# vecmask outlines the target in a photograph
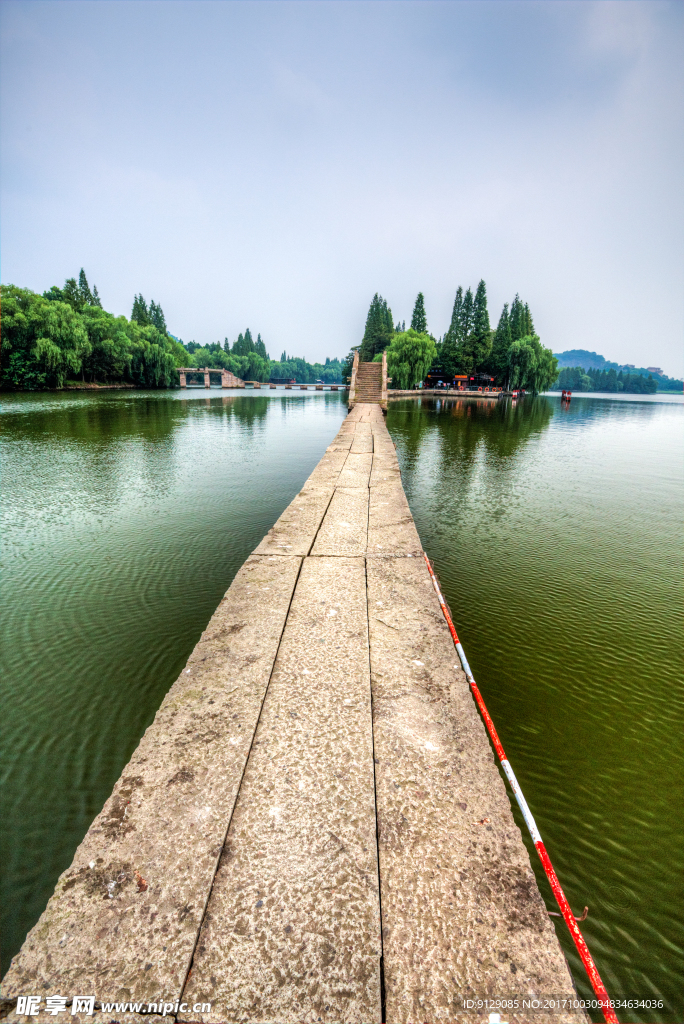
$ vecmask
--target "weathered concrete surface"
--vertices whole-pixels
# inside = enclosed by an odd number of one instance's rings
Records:
[[[574,995],[571,979],[547,916],[496,765],[434,594],[403,488],[396,453],[378,405],[356,404],[308,481],[241,570],[159,713],[5,978],[6,994],[92,993],[105,1002],[173,1000],[213,1004],[203,1019],[217,1022],[380,1021],[382,916],[386,1018],[392,1024],[413,1021],[486,1021],[487,1011],[464,1011],[460,999],[527,994]],[[547,1015],[505,1013],[510,1024],[549,1024]],[[586,1019],[579,1013],[554,1016],[555,1024]]]
[[[334,484],[322,485],[311,485],[307,483],[285,510],[257,547],[254,554],[263,555],[285,555],[289,554],[303,556],[308,554],[315,539],[334,492]]]
[[[3,979],[3,996],[95,994],[99,1001],[150,1001],[180,998],[275,658],[301,563],[300,558],[252,556],[241,568],[110,796],[77,850],[72,864],[60,877],[53,896]]]
[[[371,432],[361,433],[359,430],[354,437],[350,451],[355,454],[372,453],[373,449],[373,438]]]
[[[368,487],[373,458],[373,455],[369,453],[361,454],[355,454],[350,452],[346,460],[343,470],[341,471],[337,480],[337,486],[347,488],[364,487]]]
[[[333,496],[312,549],[312,555],[317,556],[341,555],[346,556],[366,556],[369,508],[369,491],[367,487],[359,488],[338,487]]]
[[[400,480],[396,483],[382,483],[370,488],[370,497],[367,556],[391,554],[397,556],[407,555],[422,556],[422,547]]]
[[[477,1021],[483,1016],[464,1009],[463,999],[574,994],[568,970],[540,894],[500,776],[455,651],[423,559],[379,558],[367,560],[368,600],[376,766],[376,785],[387,1021]],[[585,1021],[583,1012],[554,1015],[554,1021]],[[534,1015],[506,1012],[505,1020],[532,1020]]]
[[[381,954],[375,824],[372,734],[364,558],[309,558],[304,563],[233,819],[218,871],[184,997],[187,1002],[211,1001],[215,1009],[201,1020],[274,1022],[353,1021],[362,1024],[381,1020],[380,961]]]

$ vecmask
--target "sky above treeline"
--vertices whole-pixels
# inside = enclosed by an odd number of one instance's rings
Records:
[[[396,319],[409,321],[416,293],[424,291],[429,330],[438,337],[447,329],[456,288],[486,280],[492,321],[517,291],[530,305],[541,340],[555,351],[586,347],[619,362],[660,366],[673,376],[684,371],[682,142],[684,6],[679,0],[529,0],[430,2],[155,0],[5,0],[0,6],[2,38],[2,281],[42,291],[85,268],[108,310],[129,315],[135,292],[161,303],[173,334],[203,343],[234,337],[247,326],[261,333],[272,357],[285,350],[312,360],[343,355],[361,339],[369,302],[377,290],[388,300]]]

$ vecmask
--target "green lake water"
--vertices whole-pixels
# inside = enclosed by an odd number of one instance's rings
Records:
[[[387,421],[401,460],[404,485],[425,549],[433,558],[471,664],[575,913],[590,907],[583,930],[611,996],[663,1000],[663,1010],[619,1010],[620,1021],[684,1021],[683,691],[680,655],[684,489],[684,405],[680,398],[626,401],[581,396],[564,409],[557,397],[541,397],[517,404],[430,399],[391,402]],[[300,488],[347,413],[343,395],[227,394],[200,391],[4,396],[2,421],[3,515],[2,676],[2,843],[3,971],[33,923],[240,565]],[[556,926],[581,994],[591,993],[562,923]],[[549,909],[555,905],[531,847],[532,862]]]

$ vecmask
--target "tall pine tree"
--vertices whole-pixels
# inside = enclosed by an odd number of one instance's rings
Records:
[[[411,323],[411,329],[421,333],[427,333],[428,329],[424,303],[424,296],[422,292],[419,292],[415,302]]]
[[[82,301],[84,305],[94,305],[93,298],[84,269],[80,268],[78,288]]]
[[[461,309],[461,334],[456,351],[456,360],[462,370],[469,374],[482,368],[491,349],[491,342],[485,283],[482,279],[479,283],[474,299],[470,287],[466,292]]]
[[[141,294],[135,294],[131,316],[131,320],[136,322],[141,325],[144,326],[149,324],[149,316],[146,302]]]
[[[457,374],[461,369],[458,359],[458,350],[461,337],[462,321],[463,289],[459,285],[455,297],[450,325],[444,337],[439,353],[439,361],[444,371],[449,374]]]
[[[157,329],[161,333],[165,335],[167,334],[167,327],[163,311],[160,305],[151,300],[149,305],[148,314],[149,323]]]
[[[392,314],[385,299],[376,292],[371,302],[367,316],[364,334],[361,344],[359,353],[361,361],[367,362],[372,361],[375,355],[382,352],[391,342],[394,332]]]
[[[478,369],[483,366],[491,350],[492,344],[490,333],[490,323],[487,305],[486,286],[482,278],[478,285],[474,301],[473,312],[473,327],[471,335],[470,351],[472,355],[472,364],[474,369]]]
[[[450,325],[444,337],[444,344],[457,344],[460,338],[461,328],[461,314],[463,303],[463,289],[459,285],[455,297]]]
[[[473,328],[474,316],[474,304],[472,291],[469,287],[465,294],[461,308],[459,344],[464,344],[467,340]]]
[[[489,372],[496,378],[498,384],[503,384],[507,378],[508,366],[508,354],[512,340],[509,315],[509,305],[505,302],[494,337],[492,349],[488,363]]]
[[[525,336],[526,332],[525,311],[522,303],[517,293],[511,305],[510,314],[509,318],[510,322],[511,340],[516,341]]]

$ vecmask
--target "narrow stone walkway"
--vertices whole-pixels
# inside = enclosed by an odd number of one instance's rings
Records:
[[[4,979],[2,996],[41,995],[40,1021],[61,1019],[44,1013],[47,995],[96,995],[95,1016],[75,1014],[74,1021],[339,1022],[488,1021],[488,1010],[469,1007],[465,1000],[554,996],[574,999],[575,990],[510,810],[509,800],[435,596],[403,488],[395,450],[378,404],[357,404],[296,498],[241,568],[163,704]],[[548,1013],[507,1010],[502,1019],[515,1023],[586,1021],[583,1011]],[[140,1011],[102,1009],[101,1003],[141,1003]]]

